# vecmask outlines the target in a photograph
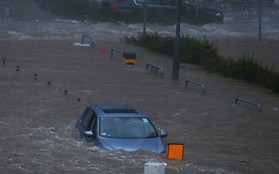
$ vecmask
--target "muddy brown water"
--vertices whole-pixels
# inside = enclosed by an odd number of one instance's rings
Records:
[[[266,89],[231,79],[227,79],[215,74],[209,74],[194,66],[181,63],[179,80],[176,84],[171,81],[171,72],[172,62],[170,58],[161,55],[149,53],[141,48],[125,44],[119,41],[110,42],[102,40],[96,41],[95,49],[72,46],[75,40],[26,40],[22,41],[0,41],[1,48],[0,52],[1,56],[6,58],[5,65],[0,64],[0,95],[1,99],[0,108],[0,173],[143,173],[144,163],[149,162],[167,162],[166,173],[278,173],[279,151],[278,123],[279,119],[279,97]],[[133,105],[145,111],[155,123],[159,127],[169,132],[169,136],[165,139],[165,143],[181,143],[185,145],[184,157],[182,161],[167,160],[165,154],[159,154],[143,151],[134,152],[114,151],[107,151],[96,147],[79,139],[78,133],[74,128],[74,124],[88,104],[99,104],[113,103]],[[124,66],[121,56],[116,54],[112,59],[109,52],[112,47],[137,53],[137,65]],[[166,73],[164,78],[145,69],[147,61],[163,67]],[[257,102],[262,105],[262,112],[258,112],[256,107],[241,103],[235,104],[236,97],[243,97]],[[190,84],[186,89],[184,85],[186,79],[192,79],[204,83],[206,88],[205,94],[201,95],[199,86]],[[64,96],[64,90],[68,90],[68,95]],[[16,66],[20,66],[20,71],[16,71]],[[37,73],[37,81],[32,77]],[[102,48],[107,52],[99,52]]]
[[[225,174],[246,173],[250,174],[260,173],[275,174],[279,173],[279,131],[279,97],[267,89],[259,87],[243,82],[224,78],[216,74],[209,74],[197,67],[186,64],[181,64],[179,82],[173,83],[171,79],[172,60],[168,57],[150,53],[144,49],[119,42],[119,35],[140,31],[141,25],[116,25],[109,23],[102,23],[92,24],[84,22],[61,20],[37,9],[33,0],[0,0],[1,4],[13,4],[14,12],[11,18],[0,17],[0,139],[0,173],[112,173],[143,173],[145,162],[167,162],[166,173],[171,174],[190,173],[195,174],[204,173]],[[133,105],[145,111],[155,123],[159,127],[169,132],[169,136],[163,140],[167,143],[183,143],[185,147],[183,161],[167,160],[165,154],[159,154],[143,151],[134,152],[114,151],[106,151],[80,139],[78,133],[74,128],[74,124],[88,104],[106,104],[108,103]],[[217,37],[218,33],[211,38],[218,47],[221,54],[229,56],[238,56],[246,51],[255,52],[255,57],[268,65],[278,67],[277,52],[278,40],[257,42],[255,38],[244,37]],[[137,66],[124,66],[120,55],[116,54],[114,58],[110,58],[110,50],[114,48],[137,53]],[[81,33],[92,33],[96,37],[94,50],[88,48],[76,47],[72,44],[80,40]],[[166,74],[164,78],[145,70],[148,61],[164,68]],[[258,112],[257,108],[241,102],[234,104],[237,97],[247,98],[262,105],[262,112]],[[201,88],[191,84],[185,89],[185,79],[197,80],[205,85],[205,94],[201,95]],[[216,27],[208,24],[202,28],[186,25],[189,30],[197,31],[202,35],[204,27]],[[167,31],[172,32],[174,27],[167,25]],[[223,27],[230,26],[229,22],[223,26],[217,26],[216,30]],[[64,95],[64,90],[68,90],[68,96]],[[155,26],[147,25],[151,29]],[[37,73],[37,80],[33,78]],[[270,21],[269,17],[264,19]]]

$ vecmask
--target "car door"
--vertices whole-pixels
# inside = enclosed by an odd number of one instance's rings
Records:
[[[82,116],[82,118],[81,118],[79,127],[78,127],[80,135],[81,138],[85,136],[84,135],[85,132],[90,130],[92,123],[93,118],[95,115],[92,109],[86,109],[86,110]]]
[[[82,137],[88,142],[92,142],[96,140],[97,130],[97,117],[94,111],[90,109],[84,113],[84,116],[82,121],[83,133]],[[89,134],[88,131],[91,131]]]

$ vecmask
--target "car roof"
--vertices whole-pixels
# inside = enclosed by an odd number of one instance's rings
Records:
[[[99,117],[147,117],[147,115],[142,111],[132,106],[128,105],[119,105],[111,104],[108,104],[104,105],[91,105],[87,107],[95,111],[96,115]]]

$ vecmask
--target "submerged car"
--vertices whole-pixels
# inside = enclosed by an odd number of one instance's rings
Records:
[[[130,22],[138,22],[143,20],[143,6],[144,0],[102,0],[102,7],[111,12],[111,18],[115,18],[119,20]],[[224,17],[223,13],[220,11],[206,7],[193,5],[183,1],[182,8],[182,17],[181,15],[182,22],[199,24],[212,23],[223,23]],[[177,1],[173,0],[148,0],[147,8],[148,12],[147,18],[149,22],[175,23],[177,14]]]
[[[168,133],[164,131],[159,132],[151,121],[146,114],[142,111],[131,106],[125,105],[91,105],[86,108],[80,119],[76,122],[75,127],[79,131],[80,137],[85,139],[88,142],[94,142],[94,145],[105,149],[112,150],[119,150],[130,151],[145,150],[160,153],[166,152],[166,147],[164,143],[161,138],[167,137]]]

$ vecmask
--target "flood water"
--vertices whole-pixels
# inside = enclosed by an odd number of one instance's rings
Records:
[[[43,13],[37,9],[35,11],[36,5],[30,1],[33,5],[14,5],[10,18],[3,19],[3,15],[2,14],[1,31],[1,39],[52,39],[80,37],[80,33],[86,33],[92,35],[96,38],[106,39],[118,39],[124,36],[133,36],[142,32],[143,28],[142,23],[130,24],[126,24],[122,22],[118,23],[104,22],[97,22],[92,23],[88,21],[68,20],[55,17],[49,15],[45,12]],[[259,27],[258,16],[258,8],[256,3],[240,2],[217,2],[213,3],[201,1],[200,5],[206,5],[224,12],[224,24],[206,24],[202,26],[198,26],[182,23],[181,28],[181,34],[188,35],[195,37],[225,37],[229,36],[236,37],[258,38],[258,31]],[[279,38],[279,7],[269,2],[270,3],[264,2],[262,9],[262,38],[278,40]],[[172,36],[175,35],[176,25],[169,25],[153,24],[147,23],[147,32],[155,32]],[[22,8],[26,8],[28,10],[17,10],[17,6]],[[2,0],[2,4],[9,4],[9,1]]]
[[[181,85],[174,85],[170,82],[171,72],[171,60],[159,55],[149,53],[145,50],[117,42],[124,36],[134,36],[142,31],[142,23],[132,24],[104,22],[96,23],[58,18],[36,9],[30,12],[36,5],[33,0],[27,1],[29,6],[18,0],[9,1],[0,0],[2,4],[12,3],[14,10],[14,16],[9,17],[1,16],[0,23],[0,40],[1,58],[5,57],[7,61],[5,65],[0,64],[0,173],[110,173],[143,173],[144,163],[149,162],[160,162],[167,163],[166,173],[201,173],[208,174],[262,173],[275,174],[279,172],[279,144],[278,140],[279,122],[278,115],[279,101],[278,96],[271,94],[267,90],[244,83],[228,79],[212,74],[208,74],[196,67],[181,65]],[[167,160],[165,154],[159,154],[143,151],[134,152],[114,151],[106,151],[80,139],[78,133],[74,128],[74,124],[86,106],[91,103],[97,104],[110,103],[120,103],[133,105],[146,111],[157,126],[169,132],[169,137],[165,139],[165,143],[176,142],[185,144],[185,157],[183,161]],[[218,2],[209,5],[223,11],[225,15],[225,24],[208,24],[201,26],[182,24],[182,33],[197,37],[236,37],[257,38],[257,22],[256,7],[236,3],[232,4]],[[263,38],[271,40],[279,40],[279,8],[265,3],[263,17]],[[112,60],[109,55],[109,51],[105,53],[97,52],[100,47],[108,50],[116,45],[120,49],[128,49],[137,52],[140,58],[136,67],[124,67],[119,59]],[[83,33],[90,34],[99,41],[95,50],[72,47],[73,41],[78,41]],[[195,87],[185,90],[183,81],[186,77],[203,80],[207,87],[206,95],[201,95]],[[166,69],[166,77],[162,79],[147,72],[144,65],[148,61],[157,62]],[[238,96],[248,97],[263,104],[263,112],[258,112],[255,108],[245,105],[236,105],[233,100]],[[158,24],[147,24],[148,32],[157,32],[171,35],[175,35],[175,25],[166,26]],[[34,81],[31,76],[38,72],[38,80]],[[62,95],[65,89],[69,90],[69,96]],[[14,71],[18,64],[21,68],[19,72]],[[52,82],[51,86],[46,85],[48,81]],[[81,102],[77,102],[77,98],[81,98]]]

